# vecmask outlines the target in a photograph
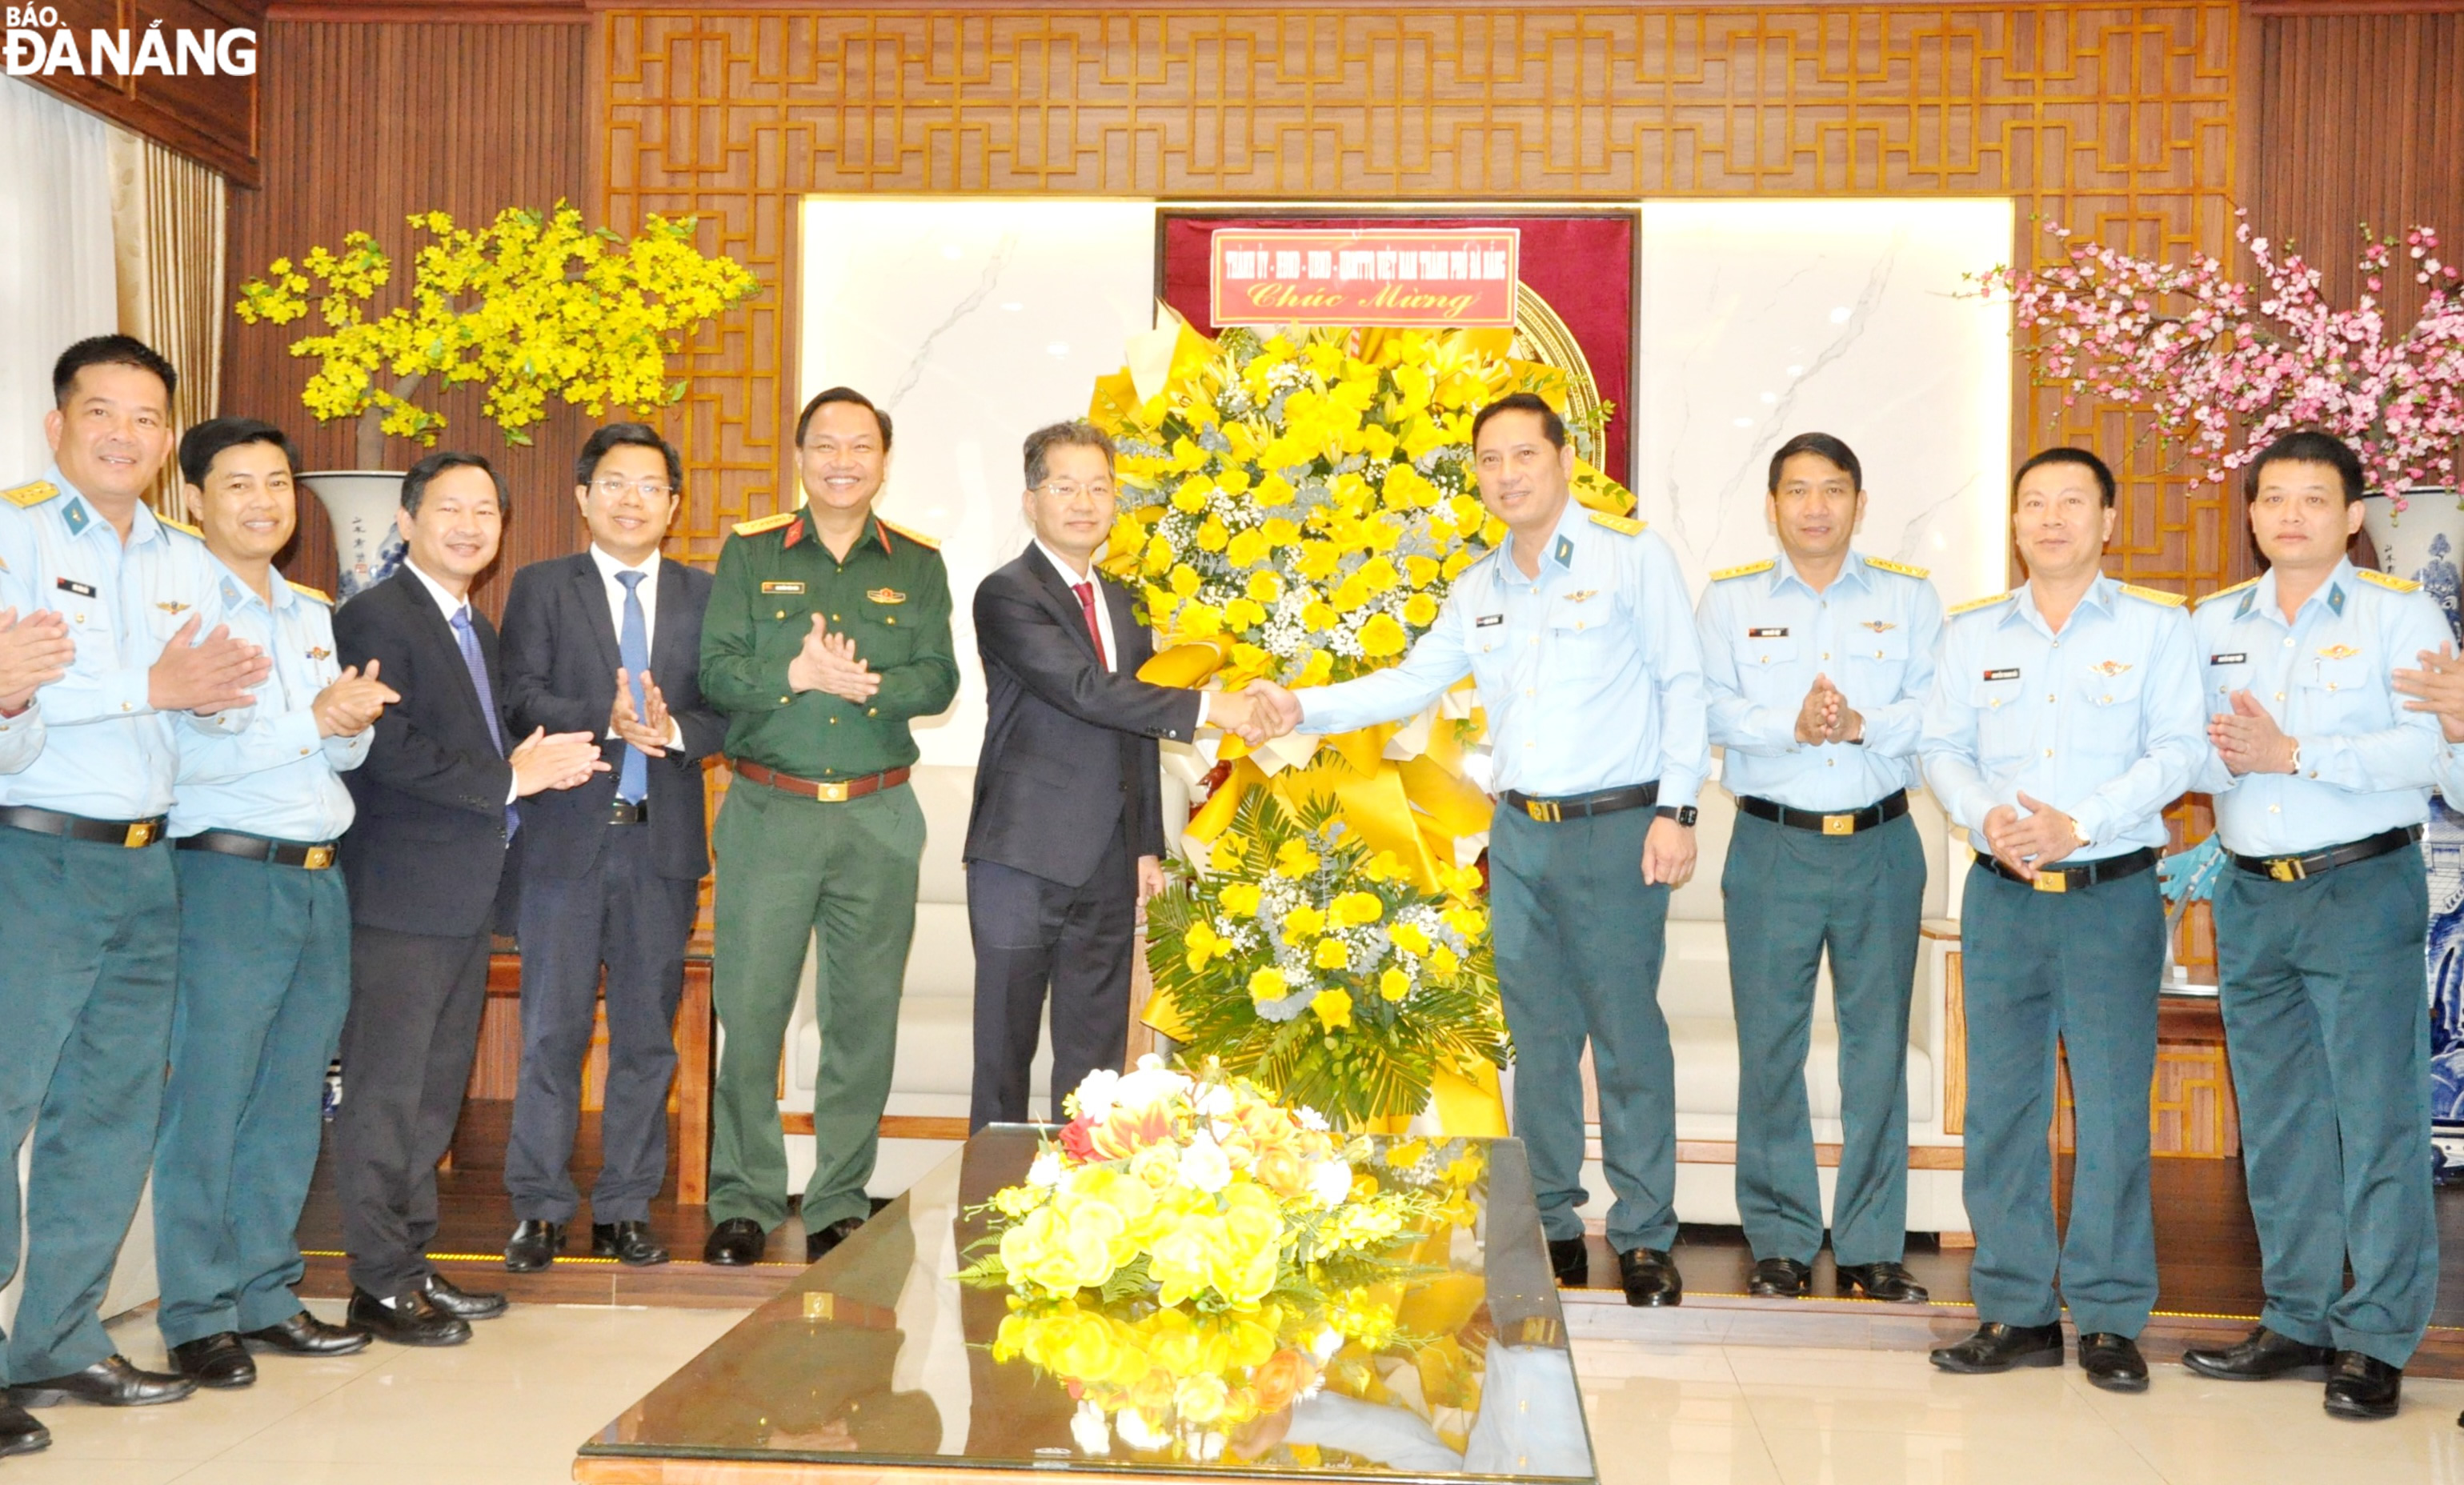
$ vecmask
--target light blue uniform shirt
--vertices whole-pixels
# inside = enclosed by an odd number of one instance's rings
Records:
[[[339,774],[357,767],[368,753],[374,728],[351,736],[321,737],[311,707],[319,691],[339,676],[329,607],[274,575],[272,606],[226,569],[218,584],[222,613],[233,635],[266,649],[274,665],[236,735],[186,724],[179,731],[180,769],[167,834],[177,839],[217,828],[310,844],[336,840],[354,819],[354,803]]]
[[[1664,542],[1635,522],[1594,514],[1571,499],[1530,579],[1513,565],[1510,539],[1464,570],[1453,585],[1434,623],[1396,666],[1342,684],[1299,691],[1307,731],[1331,734],[1416,714],[1470,673],[1488,722],[1495,790],[1559,797],[1659,780],[1661,806],[1694,804],[1709,763],[1702,658],[1682,573]]]
[[[1830,587],[1818,594],[1797,575],[1785,553],[1771,560],[1715,575],[1696,613],[1708,688],[1709,741],[1724,748],[1723,780],[1734,795],[1759,797],[1800,811],[1830,812],[1859,809],[1917,782],[1915,753],[1943,624],[1942,605],[1930,582],[1916,570],[1886,567],[1851,551]],[[1825,675],[1863,718],[1863,744],[1805,745],[1795,740],[1796,720],[1816,675]]]
[[[0,775],[19,773],[31,765],[43,750],[47,733],[40,708],[40,690],[25,711],[14,717],[0,717]]]
[[[1987,814],[2002,804],[2027,815],[2017,797],[2021,792],[2070,816],[2089,842],[2063,860],[2081,863],[2169,843],[2162,810],[2191,786],[2210,756],[2189,618],[2177,605],[2135,595],[2100,574],[2057,635],[2038,612],[2031,586],[1949,615],[1918,748],[1929,788],[1980,855],[1991,854],[1982,830]]]
[[[2205,599],[2192,617],[2205,712],[2228,714],[2233,692],[2246,689],[2299,745],[2299,773],[2233,775],[2212,753],[2194,786],[2213,794],[2217,831],[2228,850],[2252,857],[2301,854],[2425,821],[2444,746],[2435,714],[2407,711],[2389,681],[2394,668],[2417,666],[2417,654],[2453,640],[2436,601],[2411,585],[2388,589],[2341,559],[2325,583],[2303,602],[2289,625],[2282,615],[2274,573]]]
[[[48,738],[40,754],[19,773],[0,775],[0,805],[30,806],[105,819],[143,819],[168,812],[179,762],[172,718],[149,706],[149,671],[169,637],[192,617],[202,615],[200,637],[219,623],[218,567],[196,537],[163,523],[140,504],[126,541],[54,468],[43,476],[56,492],[24,506],[14,491],[0,508],[0,606],[55,608],[67,618],[76,657],[65,678],[39,690],[36,705]],[[238,718],[187,719],[214,730],[236,730]]]

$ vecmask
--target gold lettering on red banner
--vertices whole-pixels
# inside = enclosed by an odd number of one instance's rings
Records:
[[[1211,317],[1217,326],[1302,324],[1411,328],[1510,327],[1514,324],[1520,235],[1513,229],[1322,230],[1300,229],[1221,229],[1212,233],[1210,256]]]

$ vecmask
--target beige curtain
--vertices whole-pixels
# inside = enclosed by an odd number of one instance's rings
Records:
[[[116,125],[110,131],[109,155],[120,328],[161,351],[178,370],[180,382],[172,408],[175,434],[218,413],[227,220],[227,186],[219,174]],[[173,462],[159,479],[151,500],[159,513],[178,516],[179,476]]]

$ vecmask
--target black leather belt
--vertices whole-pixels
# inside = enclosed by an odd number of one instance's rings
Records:
[[[2355,841],[2302,855],[2277,857],[2255,857],[2233,854],[2231,859],[2237,869],[2277,882],[2297,882],[2340,866],[2373,859],[2418,843],[2423,834],[2423,826],[2415,825],[2391,829]]]
[[[2153,847],[2145,847],[2123,855],[2076,865],[2040,867],[2033,880],[2015,873],[1991,855],[1980,855],[1977,861],[1997,875],[2043,892],[2062,893],[2133,876],[2153,866],[2159,854]]]
[[[618,798],[611,801],[605,823],[612,825],[634,825],[647,823],[649,819],[648,801],[627,801]]]
[[[233,831],[210,830],[175,841],[176,849],[209,851],[256,862],[313,870],[331,868],[336,860],[338,841],[296,842]]]
[[[1909,809],[1905,790],[1900,790],[1862,809],[1842,813],[1825,813],[1798,810],[1757,797],[1737,796],[1738,809],[1743,813],[1793,828],[1833,836],[1846,836],[1873,828],[1906,815]]]
[[[1660,789],[1657,780],[1640,786],[1624,786],[1575,796],[1542,799],[1512,790],[1505,791],[1505,803],[1540,822],[1558,822],[1655,806]]]
[[[167,817],[158,816],[135,820],[92,819],[32,807],[0,807],[0,825],[76,841],[115,844],[133,849],[148,846],[162,840]]]

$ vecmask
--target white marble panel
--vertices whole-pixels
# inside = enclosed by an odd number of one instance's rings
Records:
[[[1770,556],[1776,546],[1764,513],[1769,456],[1793,434],[1818,429],[1843,438],[1861,458],[1870,500],[1858,549],[1930,568],[1947,604],[2007,587],[2007,483],[2010,468],[2011,349],[2007,304],[1962,296],[1962,275],[2008,260],[2013,246],[2013,206],[2002,199],[1645,202],[1642,211],[1636,417],[1638,512],[1671,541],[1697,594],[1711,570]]]
[[[862,389],[894,416],[893,456],[880,510],[885,518],[938,537],[949,570],[962,690],[951,712],[916,725],[924,763],[974,765],[984,719],[983,681],[970,619],[972,592],[985,575],[1022,550],[1029,535],[1021,510],[1023,437],[1039,426],[1085,414],[1096,378],[1120,369],[1126,338],[1152,327],[1154,204],[1120,200],[886,199],[815,196],[803,207],[802,396],[840,383]]]

